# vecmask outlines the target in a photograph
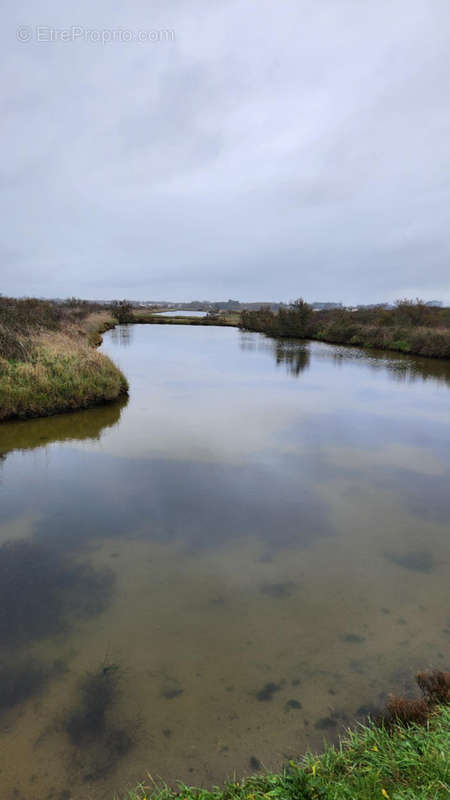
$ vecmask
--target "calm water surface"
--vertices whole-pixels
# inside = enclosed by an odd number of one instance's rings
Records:
[[[295,341],[280,342],[228,328],[164,326],[121,327],[105,336],[103,350],[122,366],[132,385],[129,402],[44,420],[3,424],[0,428],[0,797],[21,800],[105,800],[151,775],[208,785],[250,770],[250,761],[272,768],[310,747],[314,748],[382,703],[387,691],[407,689],[416,668],[448,666],[450,634],[449,582],[450,462],[450,364]]]

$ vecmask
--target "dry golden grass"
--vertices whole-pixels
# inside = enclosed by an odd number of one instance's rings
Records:
[[[110,319],[108,314],[101,312],[85,319],[79,326],[71,325],[64,330],[46,331],[32,337],[32,357],[26,361],[0,360],[0,420],[16,417],[23,418],[49,415],[64,411],[83,408],[113,400],[128,392],[128,385],[124,376],[108,357],[96,351],[88,342],[98,335],[99,326],[104,331]]]

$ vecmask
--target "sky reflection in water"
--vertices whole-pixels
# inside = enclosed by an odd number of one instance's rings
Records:
[[[94,780],[98,798],[111,797],[120,780],[131,786],[149,769],[169,780],[216,782],[234,770],[246,772],[252,756],[272,767],[308,746],[320,746],[324,732],[331,737],[367,703],[380,704],[386,691],[407,685],[415,668],[444,665],[450,633],[448,602],[450,452],[448,418],[450,371],[449,364],[312,343],[272,340],[232,329],[171,326],[120,327],[105,336],[103,348],[125,371],[132,387],[128,402],[48,419],[4,424],[0,429],[1,480],[0,572],[3,576],[0,621],[3,684],[13,688],[0,696],[0,711],[19,736],[0,735],[8,767],[3,775],[7,791],[24,790],[32,773],[36,800],[71,777],[74,800],[85,798],[83,780]],[[64,718],[83,726],[81,711],[61,712],[96,672],[112,661],[117,665],[117,697],[105,717],[110,726],[86,752],[65,733]]]

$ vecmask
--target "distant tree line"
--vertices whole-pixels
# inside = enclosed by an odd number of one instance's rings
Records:
[[[317,339],[330,342],[391,349],[423,355],[450,359],[450,308],[431,307],[421,300],[399,299],[391,310],[381,307],[360,308],[356,310],[338,309],[314,311],[310,305],[301,298],[288,305],[280,307],[276,312],[265,306],[258,310],[242,310],[240,326],[245,329],[262,332],[273,336]]]

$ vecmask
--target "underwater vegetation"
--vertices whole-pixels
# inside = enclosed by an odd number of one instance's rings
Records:
[[[161,695],[163,697],[166,699],[173,699],[179,696],[184,693],[182,692],[185,691],[181,688],[171,687],[162,690]]]
[[[434,566],[434,560],[431,552],[426,550],[419,551],[412,551],[402,554],[398,554],[386,551],[385,556],[395,564],[405,568],[406,569],[426,573],[430,573]]]
[[[334,710],[329,716],[325,716],[318,719],[315,723],[315,728],[319,730],[325,730],[335,728],[340,724],[347,722],[347,715],[342,711]]]
[[[373,719],[377,719],[380,714],[380,709],[372,703],[367,703],[360,705],[356,711],[356,717],[364,720]]]
[[[346,633],[341,636],[342,641],[353,644],[361,644],[365,642],[365,637],[361,635],[352,633]]]
[[[315,726],[317,729],[324,730],[332,727],[336,727],[339,721],[333,716],[329,716],[327,717],[322,717],[316,721]]]
[[[106,570],[97,570],[86,564],[75,563],[64,555],[40,543],[29,540],[7,542],[0,547],[0,645],[15,646],[65,631],[74,618],[87,617],[103,611],[111,597],[113,586],[113,574]]]
[[[162,672],[163,682],[160,692],[160,696],[167,700],[171,700],[176,698],[180,696],[185,692],[180,682],[177,678],[163,670]]]
[[[285,581],[287,582],[271,583],[267,583],[263,584],[260,588],[262,593],[274,598],[280,598],[287,597],[291,596],[295,588],[295,583],[291,581]]]
[[[294,710],[300,710],[302,707],[302,703],[299,701],[295,699],[291,699],[286,702],[285,706],[285,710],[287,711]]]
[[[114,664],[99,668],[96,672],[89,674],[80,682],[79,689],[80,702],[78,709],[68,716],[65,726],[72,744],[79,746],[104,733],[106,724],[106,713],[115,700],[117,695],[119,674],[117,665]]]
[[[94,781],[103,777],[129,752],[135,741],[128,724],[118,724],[112,713],[119,696],[119,687],[121,672],[118,664],[102,664],[97,670],[84,676],[78,685],[78,703],[66,716],[63,726],[75,751],[73,758],[73,766],[78,774],[82,775],[83,781]]]
[[[281,683],[267,682],[256,694],[256,698],[260,701],[264,702],[271,701],[273,698],[274,694],[281,690]]]

